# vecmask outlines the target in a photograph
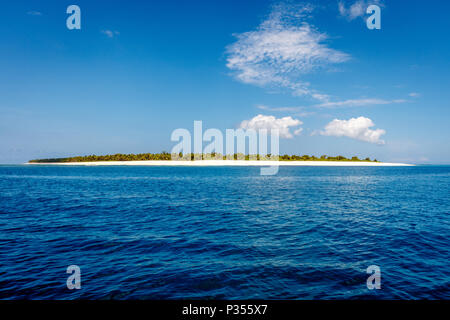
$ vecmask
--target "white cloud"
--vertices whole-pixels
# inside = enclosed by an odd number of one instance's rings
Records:
[[[313,93],[312,96],[314,98],[317,100],[324,102],[328,102],[330,98],[329,96],[325,94]]]
[[[352,118],[348,120],[341,120],[335,119],[326,125],[323,131],[320,132],[320,134],[326,136],[347,137],[363,141],[383,145],[381,144],[385,144],[385,141],[379,138],[386,133],[385,130],[379,129],[369,129],[374,126],[374,124],[371,119],[360,116],[362,117]]]
[[[38,11],[35,11],[31,10],[33,11],[28,11],[27,13],[28,15],[37,16],[41,16],[42,14],[42,13]]]
[[[327,35],[316,30],[314,26],[307,22],[308,17],[312,10],[310,5],[293,5],[281,4],[274,7],[269,17],[258,26],[256,30],[235,35],[238,41],[227,47],[227,67],[234,72],[235,77],[241,82],[261,86],[287,88],[295,95],[309,95],[313,98],[323,102],[327,99],[326,95],[320,94],[309,88],[309,84],[300,77],[316,70],[325,68],[329,65],[345,62],[351,57],[347,54],[330,48],[326,45]]]
[[[372,105],[382,105],[398,103],[404,103],[408,101],[401,99],[388,100],[373,98],[367,98],[365,99],[352,99],[341,101],[331,102],[327,102],[320,104],[314,106],[317,107],[328,108],[341,107],[354,107]]]
[[[240,127],[242,129],[252,129],[256,130],[263,129],[267,129],[270,134],[270,130],[275,129],[279,129],[279,136],[282,138],[292,138],[293,136],[289,129],[292,127],[297,127],[303,124],[303,122],[297,119],[293,119],[291,116],[281,118],[277,118],[273,116],[268,116],[260,114],[249,120],[245,120],[241,122]],[[294,132],[295,135],[301,134],[302,128],[297,128]]]
[[[409,92],[409,96],[414,98],[419,97],[420,97],[420,93],[415,92],[411,92],[410,94]]]
[[[302,117],[307,117],[317,114],[314,112],[303,111],[303,112],[296,113],[295,115]]]
[[[300,111],[304,109],[303,107],[270,107],[263,105],[258,105],[257,108],[262,110],[278,112],[295,112]]]
[[[294,135],[300,135],[303,130],[303,128],[298,128],[300,129],[296,129],[294,132]]]
[[[371,1],[363,0],[358,0],[352,4],[347,7],[344,2],[345,1],[339,1],[338,4],[338,8],[340,15],[351,21],[359,17],[363,17],[366,13],[367,8],[371,5],[377,5],[382,6],[382,4],[380,0],[369,0]]]
[[[263,105],[259,105],[255,107],[262,110],[264,110],[274,112],[285,112],[294,113],[294,115],[302,117],[307,117],[313,115],[317,114],[316,113],[311,111],[305,111],[306,108],[301,106],[297,107],[270,107]]]
[[[102,30],[101,33],[105,34],[107,37],[112,38],[115,36],[119,35],[120,33],[118,31],[106,30]]]
[[[383,105],[405,103],[409,100],[401,99],[397,99],[387,100],[376,98],[364,98],[362,99],[351,99],[340,101],[329,101],[313,105],[311,107],[320,108],[331,108],[360,107],[372,105]],[[264,105],[257,105],[256,108],[267,111],[274,112],[287,112],[294,113],[300,117],[309,116],[316,113],[314,112],[308,111],[308,107],[304,106],[290,107],[271,107]],[[409,96],[413,97],[417,97],[420,95],[417,93],[410,93]]]

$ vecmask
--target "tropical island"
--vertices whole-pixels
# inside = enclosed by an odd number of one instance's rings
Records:
[[[123,154],[102,155],[98,156],[96,155],[78,156],[62,158],[39,159],[31,160],[28,163],[69,163],[92,162],[119,161],[169,161],[173,160],[196,161],[219,160],[270,161],[274,161],[274,157],[269,154],[265,156],[259,155],[245,155],[241,153],[237,153],[230,155],[225,155],[213,153],[209,154],[196,154],[192,153],[188,154],[172,154],[165,152],[160,153]],[[319,157],[306,155],[286,155],[279,155],[278,161],[335,161],[368,162],[380,162],[376,159],[371,160],[370,158],[360,159],[356,156],[349,158],[340,155],[334,156],[323,155]]]
[[[380,162],[376,159],[365,158],[361,159],[356,156],[349,158],[342,156],[333,156],[323,155],[319,157],[306,155],[281,155],[277,157],[269,155],[246,155],[239,153],[224,155],[218,153],[202,154],[186,153],[172,154],[165,152],[160,153],[122,154],[77,156],[71,157],[29,160],[28,164],[35,165],[67,165],[90,166],[276,166],[379,166],[410,166],[409,164]]]

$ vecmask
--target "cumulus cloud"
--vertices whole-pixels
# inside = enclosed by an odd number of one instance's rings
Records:
[[[398,103],[404,103],[408,101],[401,99],[388,100],[373,98],[366,98],[364,99],[352,99],[340,101],[330,102],[323,102],[325,103],[315,105],[315,107],[331,108],[338,107],[354,107],[372,105],[382,105]]]
[[[326,136],[347,137],[371,143],[380,144],[380,145],[385,144],[385,141],[379,138],[386,133],[385,130],[379,129],[369,129],[374,126],[374,124],[371,119],[360,116],[362,117],[352,118],[348,120],[343,120],[335,119],[326,125],[323,131],[320,132],[320,134]]]
[[[303,124],[303,122],[297,119],[294,119],[290,116],[285,117],[281,118],[277,118],[273,116],[268,116],[259,114],[251,119],[242,121],[240,125],[240,129],[252,129],[256,130],[263,129],[267,129],[269,133],[273,129],[279,129],[279,136],[282,138],[293,138],[293,134],[290,132],[290,128],[294,128],[299,126]],[[295,135],[299,135],[303,129],[297,128],[294,132]]]
[[[300,4],[296,5],[288,4],[280,4],[274,7],[270,15],[255,30],[235,35],[237,41],[227,47],[227,67],[234,72],[235,77],[241,82],[260,86],[287,88],[295,95],[308,95],[320,101],[326,101],[328,96],[316,92],[309,87],[309,83],[301,79],[302,76],[319,69],[323,69],[330,65],[345,62],[351,57],[347,54],[329,47],[326,43],[327,35],[318,31],[315,27],[308,22],[308,18],[313,9],[310,5]]]
[[[120,34],[118,31],[106,30],[102,30],[101,33],[105,34],[108,38],[112,38]]]
[[[382,4],[380,0],[369,0],[371,1],[363,0],[359,0],[348,6],[347,7],[344,1],[339,1],[338,4],[338,8],[340,15],[351,21],[359,17],[363,17],[366,13],[367,8],[371,5],[377,5],[382,6]]]

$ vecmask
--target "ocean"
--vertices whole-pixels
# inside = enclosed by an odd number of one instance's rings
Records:
[[[260,176],[258,167],[108,167],[1,165],[0,170],[0,299],[450,299],[450,166],[382,167],[281,167],[277,176]],[[66,271],[69,265],[79,266],[81,273],[81,289],[69,290],[65,283],[70,275]],[[365,270],[372,265],[379,266],[381,288],[369,290],[366,283],[369,275]]]

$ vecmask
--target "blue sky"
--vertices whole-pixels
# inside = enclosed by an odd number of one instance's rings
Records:
[[[261,1],[168,1],[16,1],[1,4],[0,15],[0,163],[20,163],[35,158],[58,157],[73,155],[170,151],[175,143],[169,140],[175,128],[193,129],[193,120],[203,120],[203,128],[236,128],[260,115],[268,125],[283,123],[287,117],[302,124],[287,128],[291,134],[281,140],[280,153],[298,154],[367,156],[384,161],[423,163],[450,163],[449,137],[450,63],[450,45],[448,39],[450,2],[442,1]],[[381,6],[381,30],[368,30],[365,20],[369,15],[360,12],[370,4]],[[81,9],[81,30],[67,30],[66,25],[66,7],[76,3]],[[293,134],[301,127],[301,134]]]

